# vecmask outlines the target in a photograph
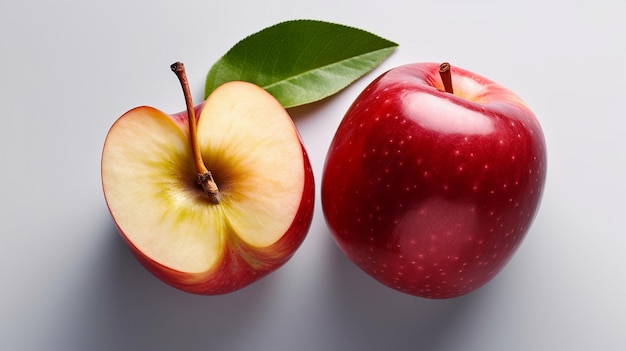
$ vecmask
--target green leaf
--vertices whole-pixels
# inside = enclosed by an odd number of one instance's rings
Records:
[[[213,65],[207,76],[205,91],[205,98],[218,86],[228,81],[241,80],[254,83],[262,87],[275,97],[286,108],[305,104],[320,100],[338,92],[377,66],[393,52],[398,44],[357,28],[315,20],[295,20],[280,23],[262,30],[240,41]]]

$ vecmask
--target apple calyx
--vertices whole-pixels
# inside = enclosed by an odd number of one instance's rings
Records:
[[[448,62],[444,62],[440,64],[439,69],[439,73],[443,83],[445,91],[448,93],[453,94],[453,90],[451,72],[451,66]]]
[[[182,87],[187,109],[190,140],[192,152],[196,169],[198,173],[197,181],[201,186],[211,202],[214,204],[220,204],[220,193],[211,173],[206,167],[203,160],[198,146],[197,133],[197,122],[193,103],[187,78],[184,66],[184,64],[180,62],[175,62],[170,66],[171,70],[175,73],[179,80]]]

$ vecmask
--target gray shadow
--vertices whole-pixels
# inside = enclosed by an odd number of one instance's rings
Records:
[[[272,274],[249,286],[230,294],[214,296],[203,296],[186,293],[163,283],[148,272],[132,255],[110,219],[101,234],[101,249],[96,252],[100,255],[85,263],[92,266],[85,269],[83,290],[78,292],[71,304],[78,310],[71,313],[72,319],[63,323],[70,323],[61,343],[71,350],[188,350],[195,345],[213,345],[216,350],[228,349],[227,345],[238,337],[238,333],[249,324],[257,323],[258,308],[271,292],[273,283]]]
[[[427,299],[409,295],[394,290],[383,285],[362,271],[343,254],[333,240],[329,232],[328,236],[329,266],[329,279],[332,283],[328,299],[334,301],[334,327],[341,328],[339,334],[353,334],[349,337],[344,337],[343,349],[366,350],[447,350],[446,340],[468,321],[487,298],[489,286],[485,286],[469,294],[457,298],[438,300]]]

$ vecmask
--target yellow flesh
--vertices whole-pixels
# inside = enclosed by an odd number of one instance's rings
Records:
[[[102,170],[103,186],[108,205],[116,222],[129,240],[144,254],[159,263],[182,272],[198,273],[209,270],[220,258],[227,235],[235,235],[250,246],[261,247],[269,246],[281,238],[291,224],[300,204],[304,183],[304,163],[300,141],[289,115],[276,100],[259,87],[244,82],[231,82],[215,90],[207,101],[198,121],[198,139],[207,168],[212,172],[222,195],[221,204],[212,205],[195,183],[197,172],[193,163],[189,141],[180,128],[164,113],[148,107],[142,107],[130,111],[119,119],[110,130],[103,153]]]

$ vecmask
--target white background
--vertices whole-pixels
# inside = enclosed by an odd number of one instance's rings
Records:
[[[378,1],[340,2],[335,0],[295,1],[135,1],[22,1],[0,4],[0,207],[0,350],[622,350],[626,349],[626,231],[624,227],[626,160],[624,97],[626,93],[626,2],[621,0],[555,1]],[[100,180],[100,156],[107,130],[122,113],[137,105],[150,105],[172,113],[184,109],[180,88],[168,65],[177,60],[185,62],[196,101],[202,97],[205,76],[212,63],[242,38],[274,23],[297,18],[320,19],[359,27],[400,43],[400,48],[377,69],[333,98],[291,111],[312,159],[318,190],[326,150],[343,113],[366,84],[389,67],[421,61],[447,61],[494,79],[522,96],[540,119],[547,139],[549,162],[548,178],[541,208],[523,245],[508,266],[486,287],[458,299],[435,301],[408,296],[382,286],[356,268],[336,249],[325,224],[318,200],[310,234],[292,260],[264,280],[230,295],[207,297],[187,294],[161,283],[137,263],[117,233],[104,202]]]

